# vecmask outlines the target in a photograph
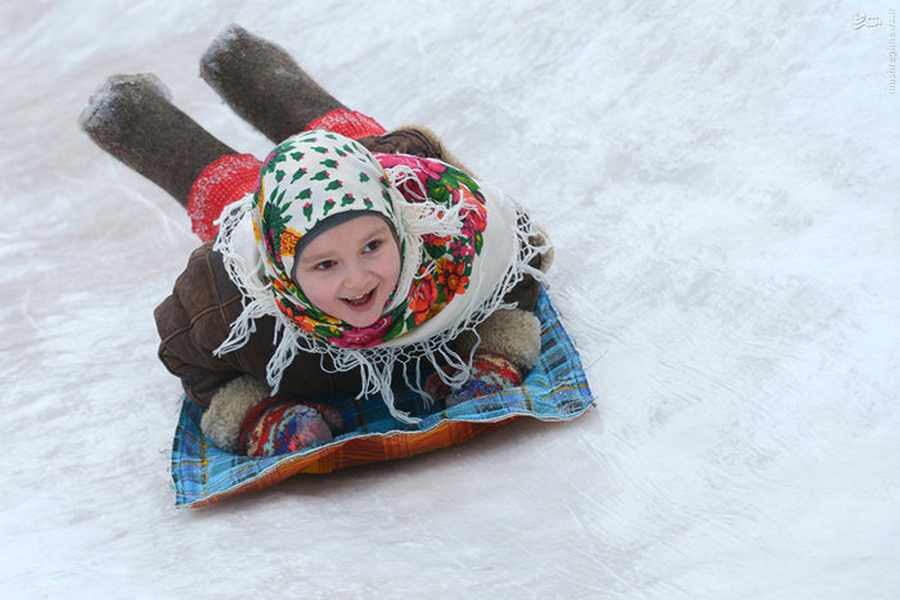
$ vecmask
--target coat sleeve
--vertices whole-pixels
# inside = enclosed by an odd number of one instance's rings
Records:
[[[193,252],[184,271],[177,279],[172,293],[155,309],[154,314],[160,338],[158,356],[168,370],[180,378],[189,397],[203,407],[208,407],[210,399],[220,387],[245,372],[235,352],[217,358],[211,353],[223,340],[229,329],[228,314],[240,309],[240,295],[237,289],[221,289],[211,262],[211,246],[207,243]]]

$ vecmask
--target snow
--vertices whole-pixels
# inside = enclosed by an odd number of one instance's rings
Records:
[[[49,4],[6,3],[0,7],[0,54],[7,84],[0,100],[0,223],[3,420],[0,587],[5,598],[217,598],[261,594],[317,597],[722,598],[896,598],[900,592],[897,545],[900,534],[900,351],[900,234],[897,95],[891,86],[894,33],[890,3],[611,2],[415,3],[89,3],[62,0]],[[198,77],[197,62],[211,41],[233,21],[286,47],[324,86],[350,105],[394,126],[416,121],[435,128],[458,158],[529,205],[557,244],[551,292],[581,350],[599,407],[571,424],[516,423],[452,449],[400,462],[302,478],[201,511],[176,511],[167,468],[180,397],[179,383],[158,363],[152,310],[167,294],[197,242],[178,203],[97,149],[78,128],[78,116],[97,87],[110,74],[156,72],[180,107],[230,146],[263,156],[270,144],[236,117]]]
[[[200,59],[201,64],[205,64],[212,75],[218,76],[221,68],[216,57],[221,56],[223,52],[227,51],[240,39],[240,27],[236,24],[230,24],[211,41],[203,55]]]
[[[114,75],[103,81],[90,97],[78,118],[79,125],[82,129],[91,130],[102,124],[108,124],[114,117],[111,104],[124,85],[144,83],[151,87],[161,96],[171,101],[172,97],[170,90],[153,73],[144,73],[142,74],[134,74]]]

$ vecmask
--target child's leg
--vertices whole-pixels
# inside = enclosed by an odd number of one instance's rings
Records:
[[[149,74],[112,76],[96,91],[80,116],[80,126],[101,148],[162,188],[186,207],[194,180],[208,164],[225,154],[233,154],[234,150],[218,140],[170,102],[168,91],[156,76]]]
[[[315,82],[291,57],[284,49],[235,25],[231,25],[214,40],[201,59],[200,76],[227,102],[236,113],[276,143],[307,129],[325,128],[355,139],[384,134],[384,129],[372,118],[347,108]]]
[[[259,161],[250,155],[239,154],[213,136],[170,102],[168,89],[152,74],[112,76],[96,91],[83,111],[80,120],[81,127],[104,150],[165,190],[187,209],[195,232],[205,242],[213,239],[218,229],[212,223],[219,215],[223,206],[252,191],[257,184]]]

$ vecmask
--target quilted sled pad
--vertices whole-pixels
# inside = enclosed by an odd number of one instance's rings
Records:
[[[365,400],[322,398],[315,401],[356,404],[360,427],[336,437],[328,443],[277,456],[259,458],[236,455],[213,446],[200,431],[201,408],[185,397],[173,443],[171,467],[177,506],[202,507],[242,493],[266,488],[296,474],[322,474],[361,464],[399,459],[462,443],[480,433],[521,417],[530,417],[545,421],[567,421],[582,415],[594,404],[578,354],[546,293],[542,289],[536,310],[542,326],[542,344],[539,360],[520,387],[506,389],[461,403],[449,409],[427,413],[415,392],[397,393],[397,406],[423,418],[417,425],[405,424],[391,417],[379,396]]]

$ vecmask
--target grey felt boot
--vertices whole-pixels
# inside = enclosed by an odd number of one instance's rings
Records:
[[[98,146],[162,188],[185,206],[194,181],[204,167],[224,154],[235,153],[232,149],[214,137],[170,102],[170,93],[154,74],[112,75],[93,94],[79,119],[80,126]]]
[[[300,132],[313,120],[335,109],[345,107],[314,81],[291,57],[284,49],[249,32],[236,24],[232,24],[216,37],[200,60],[200,75],[236,113],[277,144],[290,136]]]

